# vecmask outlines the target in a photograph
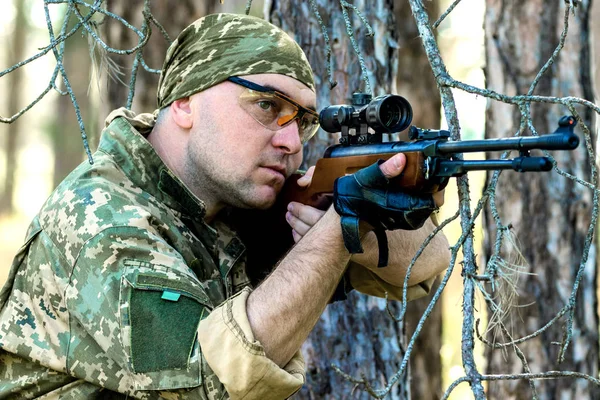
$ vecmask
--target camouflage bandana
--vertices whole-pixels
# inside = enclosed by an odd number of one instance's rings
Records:
[[[314,91],[314,82],[311,67],[304,53],[297,43],[281,29],[260,18],[245,15],[227,14],[222,13],[203,17],[184,29],[168,49],[158,87],[158,106],[161,110],[175,100],[189,96],[222,82],[231,76],[273,73],[289,76],[301,82]]]

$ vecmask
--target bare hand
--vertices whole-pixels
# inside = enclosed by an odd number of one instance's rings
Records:
[[[298,202],[292,202],[288,204],[288,211],[286,214],[286,219],[288,223],[292,228],[292,234],[295,242],[297,243],[310,229],[314,225],[319,221],[326,211],[321,210]]]
[[[297,243],[308,231],[322,216],[325,212],[298,202],[292,202],[288,204],[286,216],[286,220],[292,228],[292,234],[295,242]],[[308,187],[311,183],[315,168],[314,166],[311,166],[302,177],[297,180],[297,184],[302,187]]]

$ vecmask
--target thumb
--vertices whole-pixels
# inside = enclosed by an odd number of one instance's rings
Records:
[[[386,178],[392,178],[398,176],[403,170],[406,164],[406,156],[401,153],[395,155],[380,165],[380,169]]]
[[[309,186],[312,180],[313,174],[314,174],[315,166],[311,166],[302,177],[298,179],[297,184],[302,187],[304,187]]]

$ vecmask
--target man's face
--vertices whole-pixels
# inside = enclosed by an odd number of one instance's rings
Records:
[[[191,183],[201,198],[216,205],[229,205],[241,208],[268,208],[273,204],[286,179],[299,167],[302,159],[302,146],[298,130],[298,120],[277,130],[265,127],[244,108],[245,104],[239,100],[247,91],[243,86],[226,81],[193,96],[191,105],[194,120],[187,148],[185,164],[186,182]],[[316,95],[306,86],[293,78],[277,74],[261,74],[241,77],[247,80],[277,90],[305,108],[315,109]],[[263,108],[269,104],[261,104]]]

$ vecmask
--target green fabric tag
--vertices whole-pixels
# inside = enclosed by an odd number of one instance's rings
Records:
[[[172,293],[176,291],[184,295],[189,294],[205,304],[211,304],[209,297],[206,295],[200,287],[195,287],[189,283],[181,281],[171,280],[166,281],[164,277],[140,274],[136,279],[136,283],[140,289],[144,288],[164,291],[168,291]]]
[[[161,298],[165,300],[177,302],[179,299],[181,295],[178,293],[168,291],[164,290],[166,291],[163,291]]]

